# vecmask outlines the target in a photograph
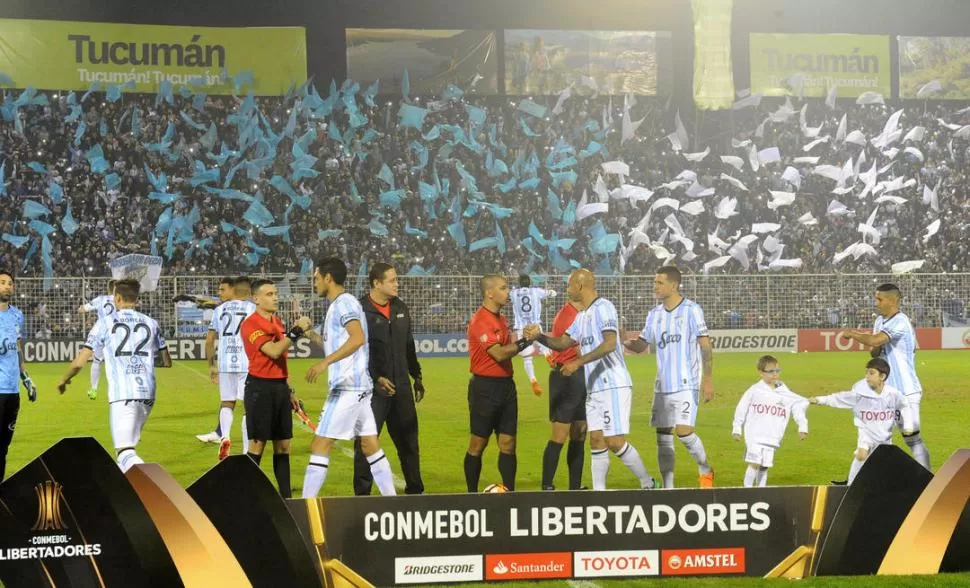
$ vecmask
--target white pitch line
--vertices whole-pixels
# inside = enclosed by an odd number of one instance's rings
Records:
[[[601,588],[601,586],[594,582],[582,580],[567,580],[566,583],[572,588]]]

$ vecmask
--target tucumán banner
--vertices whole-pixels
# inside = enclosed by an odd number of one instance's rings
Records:
[[[838,96],[854,98],[867,91],[880,93],[889,98],[891,94],[890,38],[882,35],[822,34],[787,34],[751,33],[749,46],[750,54],[751,92],[771,96],[784,95],[825,96],[831,87],[838,87]]]
[[[251,91],[257,95],[282,95],[292,86],[302,84],[306,79],[306,29],[295,27],[224,28],[123,24],[64,21],[0,19],[0,71],[12,79],[16,87],[58,90],[86,90],[97,82],[104,88],[112,84],[140,92],[156,92],[164,80],[176,86],[191,85],[211,94],[232,93],[238,80],[241,92]]]

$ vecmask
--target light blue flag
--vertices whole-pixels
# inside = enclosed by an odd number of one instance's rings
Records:
[[[309,195],[301,195],[297,194],[290,184],[285,179],[275,174],[270,180],[270,185],[276,189],[276,190],[290,198],[292,203],[295,204],[304,210],[308,208],[311,202]]]
[[[242,236],[246,235],[247,231],[246,230],[231,223],[224,221],[220,221],[220,227],[223,233],[234,233],[238,235]]]
[[[408,276],[426,276],[433,275],[437,266],[432,266],[426,270],[422,265],[414,264],[408,271],[405,275]]]
[[[81,139],[87,131],[87,124],[83,120],[79,122],[74,135],[74,145],[79,146]]]
[[[580,159],[584,159],[594,155],[600,152],[603,148],[601,144],[595,141],[591,141],[590,143],[584,150],[580,151],[579,156]]]
[[[166,192],[168,187],[168,180],[166,172],[160,172],[157,176],[151,172],[150,169],[145,162],[144,169],[148,183],[159,192]],[[96,148],[100,149],[100,144]],[[89,153],[89,160],[90,158],[90,151]],[[92,172],[93,168],[93,162],[92,165]]]
[[[6,161],[3,161],[3,163],[0,163],[0,196],[7,196],[7,187],[5,175],[5,167]]]
[[[366,104],[371,107],[375,107],[376,105],[373,99],[377,96],[379,89],[379,78],[373,82],[362,95],[364,99]]]
[[[40,174],[44,174],[49,173],[45,166],[40,163],[36,161],[30,161],[26,166],[35,172]]]
[[[410,149],[414,150],[418,158],[417,165],[411,166],[410,171],[414,173],[423,169],[427,166],[429,157],[429,155],[427,147],[418,141],[413,141],[409,144]]]
[[[573,157],[568,157],[552,163],[551,165],[547,165],[547,168],[551,171],[558,171],[563,169],[572,167],[578,164],[577,158]]]
[[[288,236],[290,229],[290,225],[285,225],[281,226],[261,227],[259,230],[261,234],[268,236],[279,236],[284,235]]]
[[[519,242],[529,253],[538,258],[542,258],[543,256],[536,252],[533,241],[532,237],[527,237]]]
[[[258,200],[254,200],[243,215],[243,219],[258,227],[271,225],[274,219],[272,213]]]
[[[409,98],[410,89],[409,74],[407,69],[405,69],[402,76],[401,83],[401,89],[402,95],[405,99]]]
[[[79,225],[73,217],[71,208],[69,205],[61,222],[61,227],[65,234],[71,236],[79,229]]]
[[[556,188],[560,188],[564,182],[568,182],[574,186],[578,177],[575,171],[569,171],[567,172],[550,172],[551,179],[553,184]]]
[[[203,131],[207,130],[206,126],[193,120],[186,112],[180,110],[180,116],[184,122],[192,128],[196,130]]]
[[[451,224],[447,227],[448,232],[458,245],[458,246],[463,248],[467,246],[467,241],[462,223],[459,221]]]
[[[504,256],[506,253],[506,243],[504,235],[499,224],[496,219],[495,224],[495,236],[497,243],[497,248],[500,254]]]
[[[504,194],[509,192],[517,187],[517,181],[514,177],[507,182],[503,184],[499,184],[495,186]]]
[[[154,231],[156,236],[160,236],[168,232],[172,223],[173,211],[173,207],[167,207],[162,213],[157,220]]]
[[[436,140],[440,138],[441,126],[436,123],[428,133],[422,135],[423,140],[430,142]]]
[[[469,121],[476,127],[483,125],[486,120],[486,113],[484,109],[470,104],[465,104],[465,108]]]
[[[419,181],[419,195],[422,200],[428,202],[433,202],[439,196],[440,192],[436,186]]]
[[[101,145],[97,144],[89,150],[86,155],[92,173],[103,174],[108,170],[109,165],[104,156],[103,150]]]
[[[350,114],[349,121],[349,128],[356,129],[368,124],[368,118],[364,116],[358,112],[354,112]]]
[[[46,236],[55,231],[56,231],[56,227],[46,222],[38,220],[32,220],[28,225],[29,228],[35,231],[42,236]]]
[[[610,233],[597,238],[591,241],[589,245],[590,251],[595,254],[606,254],[611,253],[616,250],[619,244],[619,235],[615,233]]]
[[[389,235],[389,231],[387,227],[376,219],[372,219],[368,225],[368,228],[371,234],[376,236],[385,237]]]
[[[106,93],[106,101],[113,103],[121,99],[122,92],[121,91],[121,86],[113,84],[108,86]]]
[[[489,237],[475,241],[469,245],[469,253],[474,252],[483,249],[495,247],[498,247],[498,241],[496,237]]]
[[[465,92],[453,84],[449,83],[446,87],[443,92],[443,99],[450,101],[456,101],[461,99]]]
[[[492,177],[497,177],[504,174],[508,174],[509,170],[507,164],[500,159],[495,159],[489,169],[489,175]]]
[[[194,187],[198,187],[205,184],[220,182],[221,171],[217,166],[208,170],[201,161],[197,160],[194,163],[194,173],[189,180],[189,184]]]
[[[462,184],[469,192],[479,192],[475,177],[466,170],[460,161],[456,160],[455,163],[455,167],[462,179]]]
[[[155,105],[156,107],[160,105],[163,100],[174,107],[174,97],[172,91],[172,82],[164,78],[159,84],[159,90],[156,95]]]
[[[180,199],[180,194],[172,194],[160,192],[151,192],[148,197],[150,200],[159,202],[163,204],[171,204]]]
[[[534,223],[535,222],[530,222],[528,229],[530,236],[535,239],[539,246],[546,247],[548,242],[538,229]]]
[[[19,249],[21,247],[30,240],[30,236],[22,236],[14,235],[7,233],[3,233],[2,240],[7,242],[11,244],[15,249]]]
[[[518,110],[535,117],[541,119],[546,116],[547,108],[534,102],[530,99],[522,99],[517,106],[517,110]]]
[[[54,204],[58,204],[62,203],[64,199],[63,190],[61,186],[55,182],[51,182],[49,186],[49,194]]]
[[[547,190],[547,210],[554,219],[559,220],[562,218],[563,213],[560,200],[557,194],[551,190]]]
[[[108,134],[108,128],[106,119],[101,118],[99,125],[99,133],[102,137],[106,137]]]
[[[422,238],[427,238],[428,235],[426,231],[414,228],[410,224],[406,219],[405,232],[408,235],[414,236]]]
[[[24,200],[22,217],[29,219],[34,219],[51,214],[51,211],[44,205],[33,200]]]
[[[131,133],[133,137],[137,139],[140,135],[141,129],[141,119],[140,110],[137,104],[133,108],[131,118]]]
[[[254,86],[254,72],[250,69],[245,69],[229,77],[232,79],[236,93],[239,93],[243,86]]]
[[[400,210],[400,202],[406,195],[405,189],[397,189],[397,190],[382,192],[379,197],[379,204],[382,206],[387,206],[395,210]]]
[[[318,230],[318,240],[324,240],[330,238],[335,238],[340,236],[344,233],[342,229],[329,229],[325,230]]]
[[[195,92],[192,98],[192,107],[200,113],[204,111],[206,99],[207,97],[206,93],[200,90]]]
[[[350,187],[350,196],[351,202],[355,205],[362,204],[363,200],[359,193],[355,182],[351,182]]]
[[[83,113],[81,105],[76,105],[71,107],[70,113],[64,118],[64,123],[74,123],[78,121]]]
[[[384,136],[373,128],[368,128],[365,132],[361,139],[361,144],[367,145],[375,139]]]
[[[6,73],[0,72],[0,86],[7,86],[14,87],[15,85],[14,81]]]
[[[398,126],[401,128],[414,128],[420,132],[422,128],[426,117],[430,111],[426,109],[401,102],[398,112]]]
[[[199,140],[201,146],[208,151],[212,150],[218,137],[218,132],[214,123],[211,122],[206,132]],[[222,152],[223,156],[228,157],[227,152],[224,142],[223,144]],[[225,158],[220,164],[225,163]]]
[[[377,176],[378,179],[383,181],[386,184],[392,189],[396,189],[394,178],[392,172],[386,163],[384,163],[381,168]]]
[[[576,205],[575,201],[570,201],[563,213],[562,217],[562,221],[563,225],[567,227],[571,227],[575,225],[576,221]]]

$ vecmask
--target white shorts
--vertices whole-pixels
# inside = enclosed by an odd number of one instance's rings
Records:
[[[109,403],[109,418],[112,437],[115,449],[134,448],[139,442],[142,429],[153,408],[154,400],[122,400]]]
[[[654,394],[651,418],[651,426],[655,428],[670,428],[680,425],[694,427],[696,423],[698,404],[698,391],[685,390],[668,394]]]
[[[883,439],[876,439],[864,429],[859,429],[857,439],[857,448],[867,450],[870,454],[879,445],[892,443],[891,430],[888,437]]]
[[[916,393],[918,394],[905,395],[904,398],[907,402],[913,423],[913,428],[914,432],[920,432],[920,408],[922,393]],[[896,421],[896,426],[901,432],[903,429],[903,422],[901,416]]]
[[[586,405],[586,413],[587,427],[589,431],[601,431],[605,437],[611,437],[629,434],[632,396],[632,390],[629,386],[587,394]]]
[[[245,382],[247,377],[247,373],[223,373],[219,372],[219,378],[220,400],[226,402],[244,400]]]
[[[773,466],[773,457],[775,452],[775,448],[759,444],[747,444],[745,452],[744,461],[747,463],[769,468]]]
[[[358,437],[377,435],[377,429],[371,405],[372,392],[361,392],[341,390],[335,390],[330,392],[323,408],[315,434],[320,437],[343,440],[352,440]]]

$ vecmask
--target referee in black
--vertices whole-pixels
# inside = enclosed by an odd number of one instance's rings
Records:
[[[406,304],[398,298],[398,280],[395,268],[387,263],[376,263],[369,272],[370,292],[359,299],[367,320],[369,355],[369,371],[375,387],[371,400],[372,408],[379,436],[385,423],[397,451],[405,484],[405,494],[423,494],[424,488],[421,476],[416,404],[422,400],[425,394],[420,365],[417,359],[409,310]],[[368,462],[362,452],[359,437],[355,442],[354,490],[356,495],[371,495],[373,480]],[[414,381],[412,393],[411,377]]]

